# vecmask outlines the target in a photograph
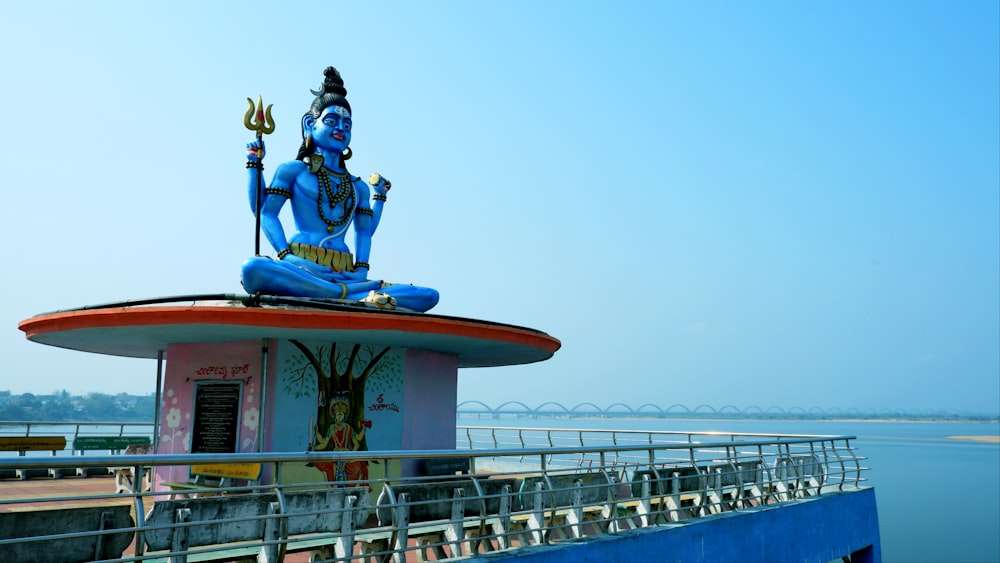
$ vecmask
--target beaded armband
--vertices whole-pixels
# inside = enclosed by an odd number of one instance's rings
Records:
[[[258,161],[247,161],[246,166],[247,169],[254,168],[261,170],[263,170],[263,166],[262,162]]]
[[[356,212],[360,214],[368,215],[369,216],[373,216],[373,211],[369,208],[360,207],[360,206],[356,208]]]
[[[284,259],[287,255],[291,253],[291,249],[287,248],[283,250],[282,250],[277,253],[277,258],[280,260]]]
[[[383,202],[387,201],[387,196],[384,194],[382,194],[377,193],[372,196],[374,200],[382,201]]]
[[[356,261],[354,265],[354,269],[356,270],[360,268],[370,269],[370,267],[369,263],[361,261]]]
[[[282,188],[272,186],[264,189],[265,195],[279,195],[288,198],[292,198],[292,192],[290,189]]]

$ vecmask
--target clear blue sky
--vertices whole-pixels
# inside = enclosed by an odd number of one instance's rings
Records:
[[[126,299],[208,292],[240,292],[239,265],[253,253],[253,219],[246,202],[243,114],[248,96],[273,104],[278,130],[268,141],[268,167],[293,158],[300,139],[299,123],[327,64],[341,69],[354,111],[352,173],[382,172],[394,185],[371,258],[373,276],[438,288],[443,298],[434,312],[534,327],[562,339],[563,347],[552,360],[531,366],[460,371],[459,400],[563,403],[835,407],[995,413],[1000,409],[1000,21],[997,1],[574,2],[168,2],[22,2],[5,7],[0,52],[1,163],[6,179],[1,232],[6,246],[0,343],[0,389],[22,392],[153,392],[156,363],[59,350],[26,341],[16,323],[42,312]]]

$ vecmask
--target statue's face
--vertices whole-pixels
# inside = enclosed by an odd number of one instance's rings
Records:
[[[339,153],[348,148],[351,138],[352,121],[349,110],[338,106],[332,106],[323,110],[319,118],[312,122],[310,128],[313,141],[317,146],[330,152]]]

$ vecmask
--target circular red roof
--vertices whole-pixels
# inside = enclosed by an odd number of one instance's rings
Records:
[[[549,359],[561,345],[558,339],[532,329],[464,318],[367,310],[349,311],[195,304],[186,306],[138,306],[86,309],[42,314],[23,321],[18,325],[30,341],[74,350],[127,357],[154,358],[170,344],[224,342],[270,338],[324,340],[397,346],[458,355],[458,367],[486,367],[525,364]]]

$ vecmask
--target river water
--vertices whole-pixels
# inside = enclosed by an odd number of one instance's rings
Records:
[[[861,456],[866,457],[867,477],[875,488],[879,514],[883,560],[888,563],[1000,563],[1000,444],[948,439],[953,436],[1000,436],[1000,422],[940,422],[777,420],[635,419],[611,418],[606,419],[486,418],[463,417],[458,420],[459,425],[647,430],[678,431],[716,431],[742,433],[847,435],[858,437],[852,444]]]

